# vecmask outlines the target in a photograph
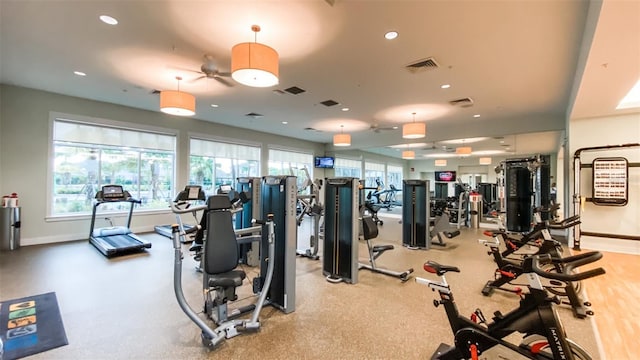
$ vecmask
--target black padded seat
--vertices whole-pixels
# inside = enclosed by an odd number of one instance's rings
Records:
[[[394,246],[392,245],[375,245],[377,246],[373,246],[373,251],[376,252],[380,252],[389,250],[393,250],[394,248]]]
[[[232,287],[236,287],[241,286],[243,281],[246,277],[246,272],[239,270],[234,270],[226,273],[218,274],[210,278],[208,283],[209,287],[225,287],[223,288]]]
[[[237,241],[234,229],[231,208],[231,203],[227,195],[213,195],[208,198],[207,203],[208,207],[207,220],[207,227],[208,229],[206,241],[204,242],[203,267],[204,272],[209,275],[208,284],[210,287],[223,288],[231,288],[241,286],[243,281],[246,277],[245,271],[239,270],[235,270],[238,265],[239,254]]]
[[[372,217],[367,216],[363,218],[362,226],[363,238],[366,240],[375,239],[378,235],[378,229],[376,224]]]
[[[507,235],[506,231],[502,230],[487,230],[483,231],[483,233],[485,236],[489,236],[494,237],[498,235]]]
[[[431,273],[435,273],[440,276],[449,271],[458,272],[460,272],[459,268],[454,266],[443,265],[438,263],[434,261],[427,261],[423,266],[424,270]]]

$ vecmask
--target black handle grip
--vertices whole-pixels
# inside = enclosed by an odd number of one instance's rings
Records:
[[[200,225],[195,225],[197,226],[194,226],[185,230],[185,235],[188,234],[194,233],[198,231],[200,229]]]
[[[272,214],[268,214],[267,216],[267,220],[256,219],[252,219],[252,223],[260,225],[263,225],[269,222],[273,221],[274,217],[274,215]]]
[[[598,252],[591,252],[563,258],[553,258],[548,254],[534,256],[532,260],[532,270],[540,276],[545,278],[567,282],[574,282],[601,275],[606,273],[603,268],[598,268],[578,273],[571,273],[573,269],[586,264],[594,262],[602,258],[602,253]],[[556,273],[548,272],[540,268],[540,264],[547,264],[552,262],[564,264],[563,273]]]

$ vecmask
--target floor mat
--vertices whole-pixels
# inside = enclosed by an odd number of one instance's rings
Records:
[[[59,310],[55,291],[45,294],[30,296],[18,299],[4,301],[0,302],[0,337],[3,343],[3,360],[17,359],[69,344],[67,338]]]

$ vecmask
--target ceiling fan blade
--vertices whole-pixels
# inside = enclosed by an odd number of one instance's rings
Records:
[[[193,83],[201,79],[206,78],[206,75],[202,75],[202,76],[196,78],[189,81],[187,82],[192,83]]]
[[[231,77],[231,73],[229,72],[216,72],[217,77],[218,76],[225,77]]]
[[[194,73],[203,74],[203,72],[191,69],[178,67],[169,67],[170,69],[179,71],[188,72]]]
[[[225,79],[219,76],[214,76],[214,79],[221,83],[222,84],[228,87],[233,87],[233,84]]]

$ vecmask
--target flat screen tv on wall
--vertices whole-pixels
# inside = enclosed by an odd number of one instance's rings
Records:
[[[442,182],[455,182],[456,180],[456,171],[435,171],[435,181]]]
[[[315,167],[318,168],[327,168],[331,169],[334,168],[334,164],[335,160],[334,157],[315,157]]]

